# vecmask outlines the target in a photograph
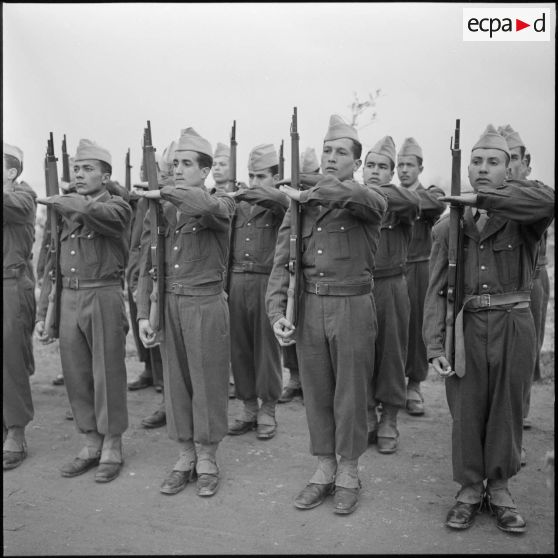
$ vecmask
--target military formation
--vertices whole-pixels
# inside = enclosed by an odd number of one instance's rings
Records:
[[[523,429],[528,428],[531,381],[541,378],[539,360],[550,286],[546,269],[546,234],[554,215],[554,189],[529,178],[531,157],[518,133],[508,126],[486,128],[469,154],[468,175],[472,193],[460,193],[459,127],[452,151],[457,162],[450,196],[438,187],[421,185],[424,158],[420,143],[408,136],[397,151],[393,138],[385,136],[365,153],[356,130],[337,115],[330,116],[319,160],[313,147],[299,153],[296,108],[291,126],[291,174],[285,178],[283,151],[268,143],[255,146],[247,158],[248,184],[237,181],[235,122],[229,146],[219,142],[215,148],[192,128],[185,128],[159,155],[151,143],[150,122],[145,130],[141,182],[132,191],[128,153],[126,188],[111,179],[113,158],[106,148],[83,138],[58,179],[51,134],[45,165],[48,195],[40,198],[21,178],[24,157],[21,148],[3,143],[3,396],[3,471],[17,468],[27,456],[25,430],[34,414],[29,377],[35,372],[32,337],[46,344],[58,338],[62,376],[53,381],[66,387],[73,421],[84,442],[74,457],[60,467],[62,477],[74,477],[95,468],[95,482],[106,483],[117,478],[125,461],[121,437],[128,427],[127,391],[156,386],[162,403],[140,423],[146,428],[167,427],[168,437],[176,442],[177,459],[159,487],[162,494],[176,494],[193,482],[200,497],[214,496],[220,485],[218,449],[223,438],[254,432],[258,440],[269,440],[277,434],[276,405],[303,397],[315,470],[293,498],[296,509],[311,510],[333,496],[333,513],[346,516],[358,507],[361,484],[358,462],[371,445],[384,454],[396,454],[401,442],[397,422],[401,411],[417,417],[426,413],[422,385],[430,369],[444,378],[451,417],[453,479],[460,487],[445,523],[451,529],[467,529],[483,508],[494,514],[499,529],[520,534],[527,529],[507,485],[525,462],[522,446]],[[127,384],[125,344],[130,325],[144,372]],[[47,221],[36,274],[32,266],[37,203],[47,206]],[[232,396],[242,401],[238,416],[228,417],[228,401]],[[289,381],[283,386],[283,368],[289,371]],[[35,300],[36,276],[41,295]],[[205,184],[212,173],[215,186]]]

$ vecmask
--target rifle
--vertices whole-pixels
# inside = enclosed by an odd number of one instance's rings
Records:
[[[290,275],[287,296],[286,319],[295,327],[298,317],[298,305],[300,292],[301,272],[301,205],[296,201],[291,198],[290,213],[291,222],[290,226],[289,259],[287,266]],[[299,154],[299,138],[297,126],[297,108],[294,106],[290,133],[291,137],[291,186],[300,190],[300,186],[299,167],[300,163]]]
[[[279,180],[283,180],[284,176],[284,166],[285,162],[284,155],[284,142],[282,139],[281,141],[279,153],[279,170],[278,172],[279,176]]]
[[[236,162],[237,154],[236,127],[236,120],[234,120],[231,132],[230,145],[230,158],[229,162],[230,178],[230,191],[234,192],[238,189],[237,184],[236,168],[237,168]],[[228,260],[225,283],[225,291],[228,295],[230,287],[230,279],[233,261],[234,241],[234,233],[236,217],[236,211],[232,218],[230,226]]]
[[[50,237],[49,250],[51,258],[51,264],[50,276],[52,283],[51,290],[48,299],[47,311],[45,321],[45,331],[51,339],[55,339],[59,337],[60,314],[60,307],[62,284],[61,280],[60,261],[60,245],[58,216],[52,207],[48,205],[47,214],[47,218],[50,228]],[[57,165],[57,159],[54,152],[53,132],[50,132],[50,138],[48,141],[46,158],[45,159],[46,192],[48,197],[59,194],[59,189]]]
[[[450,208],[450,214],[448,256],[448,274],[447,297],[446,324],[445,351],[447,360],[455,371],[455,321],[462,305],[463,293],[463,205],[451,203]],[[456,119],[455,137],[450,140],[450,148],[452,155],[452,171],[451,196],[459,196],[461,192],[461,161],[460,138],[460,120]]]
[[[165,269],[165,259],[164,232],[162,208],[158,200],[149,199],[151,233],[150,246],[152,267],[149,272],[153,283],[153,287],[150,298],[151,302],[149,321],[152,328],[157,332],[162,332],[164,320],[164,301],[165,285],[164,281]],[[150,190],[159,190],[155,150],[152,141],[150,121],[147,121],[147,126],[144,130],[143,155],[143,164]]]
[[[71,182],[70,172],[69,159],[69,155],[67,151],[66,136],[65,133],[63,137],[62,148],[62,180],[67,183]]]
[[[125,159],[125,187],[128,193],[129,192],[131,191],[131,169],[132,167],[130,163],[130,149],[128,148]]]

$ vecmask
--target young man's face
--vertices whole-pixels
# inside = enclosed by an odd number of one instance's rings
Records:
[[[321,160],[321,166],[324,175],[333,175],[340,180],[346,180],[352,178],[354,173],[361,166],[361,159],[355,159],[353,152],[353,141],[347,138],[341,138],[324,142]]]
[[[527,172],[527,166],[525,160],[522,156],[520,147],[515,147],[510,149],[510,161],[508,169],[508,178],[517,180],[520,179],[524,179],[528,173]]]
[[[274,188],[275,183],[279,176],[272,174],[271,169],[263,169],[265,170],[251,171],[249,169],[249,187],[253,188],[256,186],[267,188]]]
[[[385,184],[389,184],[393,178],[394,172],[391,168],[391,160],[387,156],[375,153],[369,153],[366,158],[363,170],[363,178],[365,185],[378,186]]]
[[[230,179],[229,161],[229,157],[223,156],[219,156],[214,159],[212,169],[213,178],[216,184],[227,183]]]
[[[506,178],[508,165],[506,154],[502,151],[498,149],[479,148],[474,150],[471,155],[471,159],[468,168],[469,181],[475,192],[482,186],[484,187],[488,186],[494,188],[501,186]]]
[[[415,155],[399,156],[398,158],[397,171],[400,182],[402,186],[407,187],[412,186],[417,180],[424,167],[419,166],[417,158]]]
[[[75,161],[73,167],[75,179],[76,190],[78,194],[92,196],[96,196],[104,191],[110,178],[110,174],[102,171],[101,161],[92,159],[86,160]]]
[[[190,186],[199,187],[204,185],[204,182],[210,171],[208,167],[199,168],[198,153],[194,151],[182,151],[175,154],[180,158],[178,159],[174,159],[174,180],[176,186]]]

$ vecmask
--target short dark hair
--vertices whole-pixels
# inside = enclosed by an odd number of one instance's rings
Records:
[[[101,161],[99,160],[100,165],[102,174],[107,173],[110,175],[112,174],[112,166],[108,163],[104,161]]]
[[[271,173],[272,177],[273,176],[279,173],[279,165],[274,165],[269,168],[269,169]]]
[[[208,168],[212,168],[213,163],[213,159],[214,158],[209,155],[204,153],[196,152],[198,156],[198,165],[200,169],[208,167]]]
[[[6,163],[6,166],[8,170],[14,168],[12,169],[16,169],[17,173],[16,178],[22,173],[23,169],[23,165],[21,161],[17,158],[13,156],[8,154],[4,154],[3,156]]]

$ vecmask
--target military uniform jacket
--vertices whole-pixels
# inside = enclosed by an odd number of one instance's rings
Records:
[[[36,195],[30,186],[24,182],[14,184],[3,191],[3,271],[5,277],[14,271],[25,275],[34,282],[34,274],[32,268],[32,251],[35,235]]]
[[[137,287],[140,269],[140,262],[142,250],[141,244],[144,219],[148,208],[148,200],[145,198],[140,198],[136,200],[131,200],[131,204],[133,209],[133,214],[131,226],[130,243],[130,248],[128,264],[126,271],[126,279],[128,287],[133,292]]]
[[[166,291],[190,295],[215,293],[222,290],[228,255],[228,243],[231,220],[235,210],[235,201],[225,193],[210,194],[205,187],[187,187],[164,186],[161,191],[165,232],[165,267],[163,275],[159,271],[159,276],[164,278]],[[138,319],[149,319],[149,296],[152,286],[151,278],[149,272],[151,268],[150,229],[151,210],[148,210],[144,223],[144,229],[142,235],[142,254],[138,287]],[[173,292],[174,286],[180,289]]]
[[[129,228],[132,212],[130,205],[120,197],[105,192],[96,199],[88,199],[77,193],[52,196],[46,203],[62,216],[60,235],[60,266],[62,277],[74,280],[123,280],[129,252]],[[52,283],[45,280],[41,293],[38,311],[38,320],[44,320],[48,303],[47,299]],[[50,256],[47,265],[47,270],[54,265]]]
[[[287,197],[277,189],[258,187],[243,190],[236,198],[237,204],[234,221],[232,271],[239,272],[271,273],[278,231],[289,204]]]
[[[360,285],[371,282],[380,233],[380,224],[387,208],[386,196],[378,189],[367,188],[353,180],[342,181],[328,174],[313,187],[301,193],[302,215],[302,272],[304,281],[313,283],[324,282],[333,285]],[[266,307],[268,316],[272,325],[285,314],[289,273],[285,266],[289,259],[290,207],[286,213],[279,231],[273,266],[266,295]]]
[[[410,263],[429,260],[432,244],[432,227],[446,208],[446,204],[438,199],[445,195],[444,191],[433,185],[425,189],[420,182],[414,191],[419,196],[420,202],[420,211],[414,226],[411,242],[408,249],[407,262]]]
[[[376,254],[376,267],[373,276],[378,278],[398,275],[404,272],[407,258],[407,252],[411,238],[414,224],[419,213],[419,196],[414,192],[391,184],[387,184],[375,188],[382,192],[387,198],[387,211],[382,220],[379,244]]]
[[[477,229],[471,209],[467,207],[464,216],[464,295],[498,294],[530,291],[537,260],[539,242],[552,220],[554,213],[554,190],[537,181],[508,181],[498,188],[478,188],[477,207],[488,211],[490,217],[481,233]],[[429,360],[444,355],[448,253],[449,218],[445,216],[433,228],[433,245],[430,266],[430,282],[425,301],[423,334]]]

